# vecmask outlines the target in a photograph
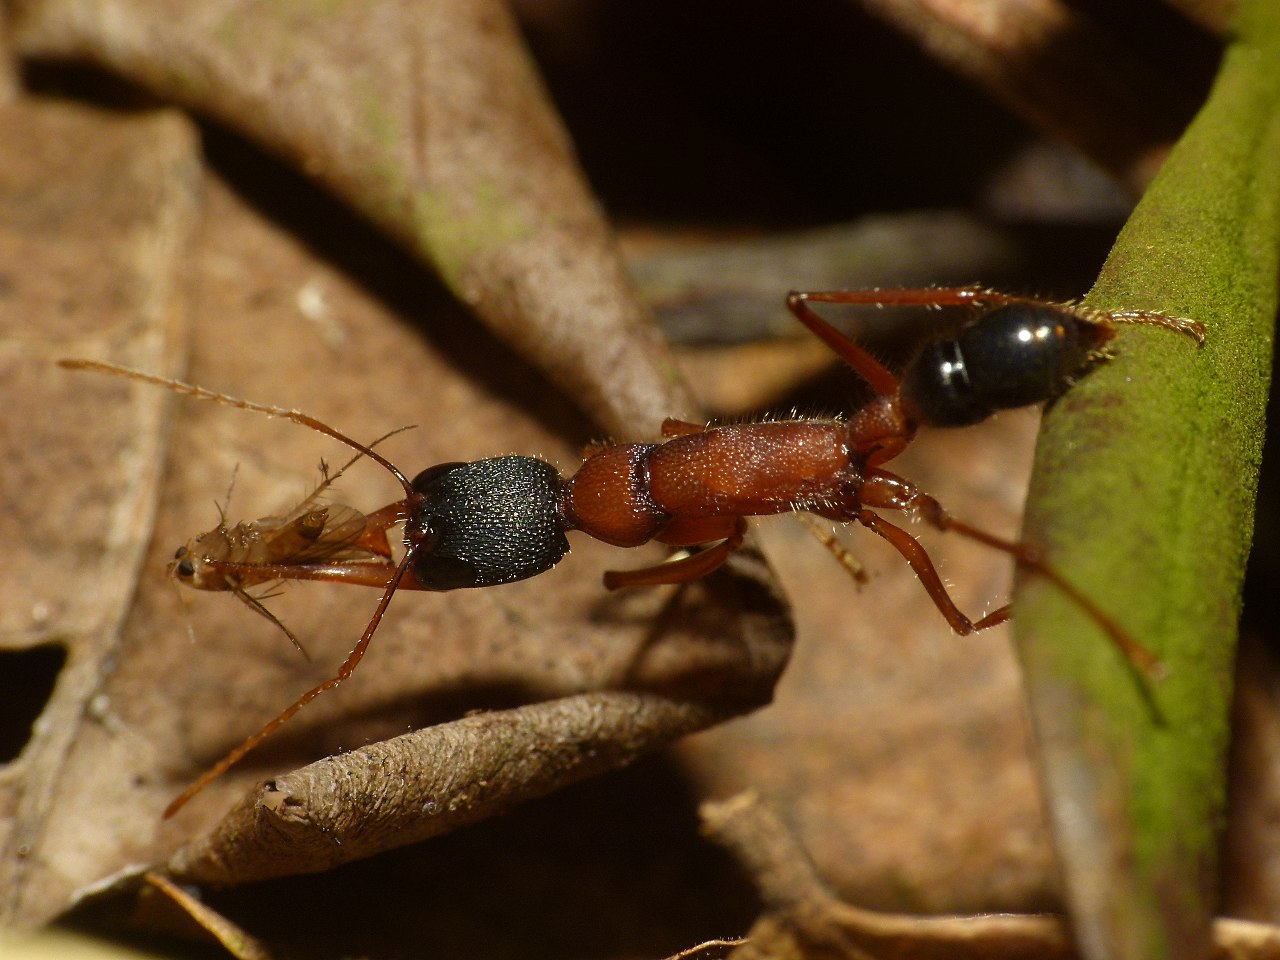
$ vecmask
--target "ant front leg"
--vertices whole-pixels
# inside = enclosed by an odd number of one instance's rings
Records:
[[[1004,539],[951,517],[936,499],[922,491],[908,480],[884,470],[868,468],[860,493],[864,504],[898,510],[916,516],[940,530],[951,531],[1012,556],[1018,564],[1049,580],[1090,616],[1107,634],[1132,666],[1147,678],[1158,678],[1163,672],[1163,666],[1154,654],[1135,640],[1114,620],[1057,570],[1045,561],[1036,548],[1024,542]],[[955,608],[935,572],[931,577],[938,584],[933,587],[912,558],[910,545],[903,545],[859,515],[857,519],[894,543],[917,571],[934,601],[952,623],[943,602]],[[983,629],[1008,619],[1010,608],[1006,605],[974,624],[974,629]],[[909,535],[871,513],[880,526],[889,528],[914,543],[931,570],[932,565],[922,547]]]
[[[929,554],[916,538],[872,511],[864,508],[851,517],[890,543],[906,560],[916,574],[933,602],[956,634],[963,636],[1001,622],[1007,618],[1007,608],[1003,608],[975,623],[959,610],[942,581]]]
[[[879,293],[879,291],[811,292],[793,291],[788,294],[787,305],[795,317],[840,357],[882,397],[891,397],[897,394],[900,386],[899,379],[850,338],[837,330],[819,316],[807,305],[807,301],[857,304],[874,304],[880,301],[857,298],[863,294]]]

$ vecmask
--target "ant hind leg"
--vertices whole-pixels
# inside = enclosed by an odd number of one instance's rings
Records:
[[[625,588],[684,583],[705,577],[723,565],[731,554],[741,546],[747,529],[746,518],[734,518],[734,525],[725,539],[704,550],[678,560],[668,561],[651,567],[624,571],[609,571],[604,574],[604,586],[610,590]]]

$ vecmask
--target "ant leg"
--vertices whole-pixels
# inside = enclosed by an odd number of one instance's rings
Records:
[[[624,588],[683,583],[702,578],[722,566],[731,554],[741,546],[747,529],[745,517],[732,518],[732,527],[722,540],[711,547],[679,560],[665,562],[652,567],[623,571],[609,571],[604,574],[604,586],[610,590]],[[705,538],[694,542],[707,542]]]
[[[1156,325],[1190,337],[1200,346],[1204,344],[1206,333],[1203,323],[1154,311],[1110,311],[1085,307],[1075,303],[1060,303],[1022,295],[1009,294],[976,286],[966,287],[877,289],[791,293],[787,304],[796,316],[844,358],[845,353],[829,338],[842,336],[833,331],[829,334],[818,329],[810,320],[817,318],[800,301],[809,301],[847,305],[865,305],[885,307],[902,307],[915,306],[937,308],[966,306],[991,307],[1018,305],[1059,308],[1086,322],[1097,324],[1123,323]],[[846,361],[862,374],[862,369],[846,357]]]
[[[1204,324],[1187,318],[1171,316],[1157,311],[1115,311],[1097,310],[1073,304],[1060,305],[1084,321],[1097,324],[1141,324],[1158,326],[1189,337],[1195,341],[1198,347],[1203,348],[1206,337],[1206,329]]]
[[[961,612],[950,597],[925,548],[910,534],[869,510],[861,509],[853,518],[886,540],[899,551],[914,571],[932,600],[955,633],[965,636],[980,628]]]
[[[898,288],[881,289],[877,288],[850,290],[799,292],[793,291],[789,296],[789,306],[792,299],[844,305],[862,305],[884,307],[932,307],[936,308],[1011,302],[1037,302],[1033,298],[1017,297],[988,290],[976,285],[958,287]]]
[[[808,299],[824,302],[874,303],[874,300],[831,300],[839,294],[791,291],[787,299],[787,306],[794,316],[821,340],[872,387],[875,393],[881,396],[894,396],[899,390],[899,380],[868,353],[851,339],[837,330],[815,313],[807,304]]]
[[[1147,677],[1157,678],[1163,674],[1163,666],[1157,657],[1131,637],[1122,627],[1060,573],[1043,559],[1036,548],[1023,542],[1003,539],[950,516],[936,499],[922,491],[909,481],[894,474],[875,468],[868,468],[860,492],[863,502],[882,507],[896,509],[919,517],[939,530],[952,531],[1012,556],[1017,563],[1050,581],[1082,609],[1104,630],[1131,664]],[[1001,620],[1008,616],[1008,607],[996,611],[979,623],[984,623],[1001,614]]]
[[[830,552],[857,584],[861,585],[868,582],[868,577],[862,563],[840,543],[833,533],[818,522],[813,515],[805,512],[798,512],[794,515],[824,547]]]
[[[252,576],[259,582],[282,580],[298,580],[342,583],[383,588],[387,586],[397,569],[395,565],[388,561],[278,564],[244,563],[233,561],[214,561],[210,564],[220,571],[225,571],[243,576]],[[402,589],[421,589],[410,573]]]
[[[704,424],[699,424],[672,418],[665,418],[661,428],[662,436],[668,438],[692,435],[706,432],[708,427]]]
[[[974,624],[975,631],[980,631],[999,624],[1005,623],[1010,619],[1011,613],[1011,604],[1006,604],[983,617]]]
[[[413,551],[409,551],[386,581],[384,593],[364,632],[335,675],[310,690],[207,770],[193,783],[169,804],[162,817],[169,819],[192,798],[224,773],[305,706],[325,692],[337,686],[351,675],[361,661],[394,593],[410,573]]]
[[[1014,305],[1059,307],[1067,309],[1083,319],[1105,320],[1113,316],[1133,322],[1162,322],[1177,319],[1152,311],[1111,312],[1082,307],[1077,304],[1056,302],[1030,296],[1006,293],[976,285],[959,287],[940,287],[885,289],[878,288],[838,291],[793,292],[789,297],[803,300],[841,305],[862,305],[882,307],[912,307],[945,308],[967,306],[982,308]]]
[[[949,516],[933,498],[926,497],[931,502],[922,515],[932,524],[942,530],[950,530],[1009,554],[1021,565],[1050,581],[1082,609],[1104,630],[1127,659],[1146,676],[1157,679],[1164,674],[1164,666],[1154,654],[1135,640],[1109,615],[1096,605],[1093,601],[1040,556],[1039,551],[1026,543],[998,538]]]

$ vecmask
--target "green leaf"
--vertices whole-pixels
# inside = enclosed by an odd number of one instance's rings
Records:
[[[1029,500],[1024,538],[1137,640],[1157,654],[1168,672],[1164,679],[1141,681],[1094,621],[1043,578],[1022,574],[1016,625],[1070,908],[1081,948],[1087,957],[1204,957],[1217,896],[1217,848],[1225,798],[1225,767],[1234,647],[1262,446],[1280,263],[1280,3],[1245,0],[1212,93],[1123,230],[1086,305],[1103,309],[1153,309],[1202,321],[1209,331],[1205,349],[1157,327],[1123,328],[1111,362],[1099,365],[1046,414]]]

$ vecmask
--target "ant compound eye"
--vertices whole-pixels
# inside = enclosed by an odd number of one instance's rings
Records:
[[[413,566],[415,578],[427,589],[441,590],[499,585],[531,577],[551,569],[569,550],[559,512],[560,474],[550,465],[534,458],[510,456],[462,464],[441,465],[419,475],[412,483],[425,499],[408,523],[410,541],[419,544]]]
[[[1068,376],[1086,363],[1089,348],[1078,335],[1079,322],[1055,306],[1014,305],[997,309],[962,332],[958,338],[959,347],[967,361],[974,392],[992,410],[1014,408],[1044,401],[1058,395],[1069,382]]]
[[[174,560],[181,560],[189,554],[186,545],[178,547],[173,556]]]

